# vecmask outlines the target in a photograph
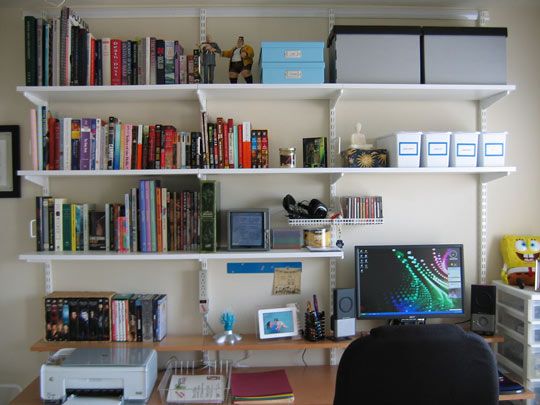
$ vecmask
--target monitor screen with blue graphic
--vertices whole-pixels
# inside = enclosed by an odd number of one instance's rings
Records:
[[[454,316],[458,317],[464,314],[464,287],[463,246],[458,244],[451,245],[407,245],[385,246],[355,246],[355,263],[357,310],[357,317],[363,319],[376,318],[420,318]]]

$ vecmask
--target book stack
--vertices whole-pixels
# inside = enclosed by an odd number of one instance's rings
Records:
[[[45,314],[45,323],[46,327],[45,340],[50,341],[110,341],[110,305],[114,292],[87,292],[73,291],[67,292],[57,291],[46,296],[44,300]]]
[[[142,85],[198,83],[200,79],[199,68],[199,49],[194,50],[193,55],[185,55],[183,47],[178,40],[166,40],[153,37],[148,37],[132,40],[123,40],[115,38],[105,38],[97,39],[89,30],[88,24],[69,8],[63,7],[59,17],[49,19],[24,16],[26,86],[75,86],[98,85]]]
[[[167,296],[163,294],[117,294],[112,298],[111,311],[111,340],[118,342],[154,342],[163,340],[167,333]]]
[[[74,291],[66,292],[58,291],[46,296],[44,302],[45,307],[46,329],[45,340],[50,341],[95,341],[142,342],[161,341],[167,335],[167,296],[163,294],[116,294],[112,292],[82,292]]]
[[[215,123],[207,122],[207,115],[203,113],[201,149],[202,153],[202,168],[269,168],[269,155],[268,130],[264,129],[251,129],[251,122],[234,123],[233,119],[225,119],[218,117]]]
[[[231,393],[234,404],[253,404],[294,403],[294,395],[286,374],[285,370],[275,370],[273,371],[250,373],[233,373],[231,376]]]
[[[32,158],[34,170],[131,170],[164,169],[221,168],[268,168],[269,164],[268,130],[251,129],[251,123],[247,121],[236,125],[232,119],[218,118],[216,123],[208,123],[206,113],[201,114],[202,131],[186,131],[178,130],[173,125],[159,124],[134,124],[122,123],[117,117],[111,116],[107,119],[92,117],[87,118],[55,117],[46,105],[30,111]]]
[[[123,252],[139,252],[198,251],[200,241],[199,212],[199,191],[170,191],[160,185],[159,180],[140,180],[140,188],[133,188],[124,195],[124,204],[106,203],[104,209],[97,209],[94,204],[84,204],[68,203],[67,199],[44,196],[36,196],[36,251],[78,251],[101,250]]]
[[[342,208],[343,218],[354,219],[383,219],[382,201],[382,197],[378,196],[364,196],[362,197],[343,197],[340,199]]]

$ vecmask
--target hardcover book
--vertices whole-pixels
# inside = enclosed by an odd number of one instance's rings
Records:
[[[308,168],[327,167],[327,142],[325,137],[318,137],[316,138],[303,138],[303,166]]]
[[[219,183],[213,180],[201,181],[200,204],[200,231],[201,235],[200,248],[202,252],[215,252],[217,248],[218,229],[217,228],[219,207]]]

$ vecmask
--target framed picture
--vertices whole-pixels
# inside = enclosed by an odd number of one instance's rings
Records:
[[[270,226],[269,219],[269,209],[237,209],[227,211],[227,230],[228,250],[234,251],[235,250],[269,250],[270,246],[269,239]]]
[[[5,198],[18,198],[21,196],[20,187],[20,178],[16,175],[20,167],[20,144],[19,137],[20,135],[19,126],[10,125],[8,126],[0,126],[0,197]]]
[[[296,309],[291,307],[281,308],[263,309],[258,311],[259,338],[263,339],[297,336],[298,334],[297,317]]]

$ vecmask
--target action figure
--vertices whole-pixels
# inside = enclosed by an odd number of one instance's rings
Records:
[[[221,50],[218,44],[212,41],[211,36],[207,34],[205,42],[201,43],[200,47],[202,55],[201,61],[203,72],[203,83],[214,83],[214,71],[216,64],[215,53],[221,53]]]
[[[225,57],[230,58],[229,71],[229,77],[230,83],[237,83],[239,75],[243,77],[246,83],[253,83],[253,80],[251,70],[253,63],[254,52],[252,47],[250,45],[244,44],[244,36],[239,36],[235,47],[229,50],[222,51],[222,56]]]

